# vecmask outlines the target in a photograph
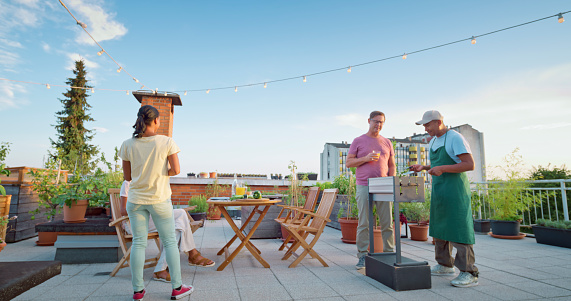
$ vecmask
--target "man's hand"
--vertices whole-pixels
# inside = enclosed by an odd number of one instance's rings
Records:
[[[428,174],[432,175],[433,176],[438,176],[442,175],[445,171],[445,170],[444,166],[437,166],[433,168],[432,167],[429,171],[428,169]]]
[[[423,170],[424,170],[425,167],[422,165],[419,164],[415,164],[411,166],[408,168],[412,171],[419,172]]]

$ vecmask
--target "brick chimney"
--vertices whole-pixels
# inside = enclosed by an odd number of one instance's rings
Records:
[[[173,121],[174,105],[183,106],[179,95],[175,93],[159,92],[155,93],[154,91],[134,91],[133,94],[137,100],[141,103],[141,106],[150,105],[154,107],[159,111],[160,119],[160,126],[159,130],[157,134],[164,135],[172,138],[173,126]]]

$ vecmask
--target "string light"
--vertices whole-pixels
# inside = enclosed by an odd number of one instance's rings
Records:
[[[351,73],[351,66],[349,66],[347,70],[348,73]]]
[[[407,55],[405,52],[402,57],[403,61],[405,59],[407,59]]]
[[[264,88],[267,88],[267,83],[264,83]]]
[[[127,89],[126,94],[127,95],[129,95],[129,91]]]
[[[186,96],[187,95],[187,91],[184,91],[184,95]]]
[[[133,80],[137,83],[139,83],[139,80],[135,78]]]
[[[476,44],[476,39],[473,35],[471,38],[471,44]]]
[[[237,86],[235,86],[234,92],[237,92]]]
[[[558,16],[558,23],[563,23],[565,21],[563,17],[562,13],[559,13]]]
[[[94,88],[91,88],[91,93],[95,93],[95,92]]]
[[[209,94],[210,90],[209,88],[207,91],[206,89],[206,94]]]
[[[117,69],[117,73],[120,73],[122,69],[122,67],[120,67]]]
[[[306,76],[303,76],[303,82],[306,82],[307,81]]]
[[[167,96],[167,92],[165,90],[164,95],[165,96]]]
[[[46,88],[48,89],[52,89],[51,88],[49,84],[46,84]]]
[[[96,53],[98,54],[96,55],[100,56],[106,51],[102,50]]]

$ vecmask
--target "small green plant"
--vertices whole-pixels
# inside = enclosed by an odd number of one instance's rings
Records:
[[[88,177],[82,177],[76,176],[71,178],[71,182],[62,184],[63,188],[62,193],[58,195],[54,198],[54,202],[63,207],[64,205],[71,208],[72,204],[80,200],[92,200],[91,192],[95,190],[96,187],[94,182]]]
[[[305,203],[305,197],[303,193],[302,181],[308,180],[305,174],[301,180],[297,180],[296,174],[297,167],[294,161],[290,161],[288,168],[290,171],[289,182],[290,180],[290,185],[288,189],[284,198],[285,204],[292,206],[303,206]]]
[[[430,217],[430,206],[429,202],[414,202],[410,203],[406,203],[405,209],[404,213],[408,221],[415,221],[419,224],[422,222],[426,222]]]
[[[537,219],[536,222],[537,225],[540,226],[552,228],[568,230],[571,230],[571,221],[567,221],[561,220],[563,221],[553,221],[545,219]]]
[[[332,188],[332,183],[330,182],[324,182],[320,183],[318,182],[313,185],[314,186],[321,188],[319,189],[321,190],[328,189]]]
[[[339,190],[339,195],[347,195],[347,201],[341,204],[338,214],[338,219],[344,216],[348,218],[358,218],[359,211],[358,210],[356,198],[356,179],[354,176],[354,172],[352,169],[351,172],[348,176],[341,175],[335,178],[331,186]]]
[[[32,182],[32,188],[38,196],[38,207],[35,209],[28,212],[31,214],[31,220],[34,220],[36,215],[42,212],[46,215],[49,221],[52,221],[56,214],[61,211],[58,207],[60,205],[54,200],[57,196],[63,193],[64,187],[61,183],[65,181],[59,169],[60,165],[60,161],[51,157],[45,164],[45,169],[33,169],[28,173],[33,177]]]
[[[189,212],[193,213],[200,213],[207,212],[208,208],[208,204],[207,201],[206,196],[202,195],[197,195],[199,196],[192,196],[188,202],[189,206],[195,206],[197,207]]]
[[[0,142],[0,175],[4,175],[8,177],[10,175],[10,171],[6,168],[6,166],[4,162],[6,157],[10,150],[10,143],[6,142],[2,142],[1,144]],[[4,196],[6,195],[6,191],[4,187],[0,184],[0,194]],[[1,179],[0,182],[1,184]]]

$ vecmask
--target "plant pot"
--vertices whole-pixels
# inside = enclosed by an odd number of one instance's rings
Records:
[[[196,177],[195,173],[187,173],[187,177],[194,178]]]
[[[210,172],[209,175],[210,178],[216,178],[217,176],[217,172]]]
[[[8,244],[4,241],[3,240],[0,244],[0,253],[3,249],[3,248]]]
[[[317,176],[319,175],[315,174],[308,174],[308,180],[317,180]]]
[[[342,236],[341,240],[345,243],[352,244],[356,244],[356,237],[357,233],[358,219],[354,218],[339,218],[338,221],[340,225],[342,234]]]
[[[209,206],[207,214],[207,219],[210,220],[220,220],[221,218],[221,212],[217,207],[210,204],[209,205]]]
[[[88,200],[79,200],[73,201],[71,207],[63,204],[64,223],[81,223],[85,222],[85,215],[87,208],[88,204]]]
[[[429,226],[427,225],[409,224],[410,232],[411,236],[411,240],[420,241],[427,241],[428,239],[428,232]]]
[[[545,244],[567,248],[571,248],[571,230],[560,229],[540,226],[532,226],[533,230],[537,243]]]
[[[203,172],[202,171],[199,175],[200,178],[209,178],[209,173]]]
[[[206,220],[207,213],[205,212],[199,212],[197,213],[189,213],[190,215],[195,221]],[[201,226],[202,227],[204,226],[204,222]]]
[[[379,253],[383,252],[383,247],[384,247],[383,243],[382,234],[380,227],[376,226],[375,226],[373,230],[374,242],[374,249],[372,253]],[[369,246],[368,251],[370,251],[370,247]]]
[[[519,236],[520,234],[520,225],[519,221],[507,221],[495,220],[491,220],[491,222],[492,234],[496,235],[507,236]]]
[[[476,219],[473,221],[474,225],[474,230],[476,233],[485,234],[489,233],[490,231],[491,226],[490,224],[490,220],[484,219]]]
[[[57,240],[57,232],[38,232],[38,240],[36,241],[36,245],[39,246],[53,246],[54,244]]]
[[[86,211],[85,216],[99,216],[102,214],[103,214],[105,208],[101,207],[88,207]]]

